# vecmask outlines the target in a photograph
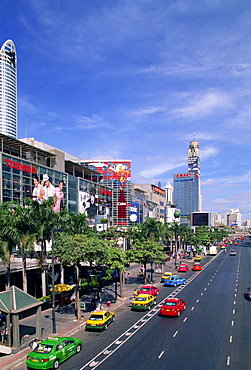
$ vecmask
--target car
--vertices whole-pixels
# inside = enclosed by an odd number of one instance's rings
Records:
[[[193,266],[192,270],[195,271],[201,271],[202,269],[202,265],[199,263],[195,263]]]
[[[234,242],[234,245],[238,245],[238,242]]]
[[[175,275],[171,272],[166,272],[162,275],[161,280],[161,282],[164,282],[165,279],[170,277],[171,276]]]
[[[230,256],[236,256],[236,251],[235,250],[231,250],[230,252]]]
[[[159,294],[159,289],[156,287],[152,285],[144,285],[144,286],[140,288],[137,292],[138,296],[140,294],[149,294],[155,296]]]
[[[184,300],[177,298],[168,298],[170,299],[166,299],[162,305],[160,311],[160,315],[167,316],[180,316],[181,312],[185,310],[186,308],[186,303]]]
[[[86,330],[102,331],[107,329],[110,324],[114,321],[115,317],[115,316],[114,312],[106,311],[107,310],[104,310],[100,311],[96,311],[92,312],[92,313],[86,322],[85,329]]]
[[[247,290],[247,296],[248,300],[251,300],[251,287],[248,287]]]
[[[82,348],[82,342],[79,338],[73,337],[48,337],[48,338],[38,343],[37,347],[27,354],[26,358],[26,362],[27,368],[32,369],[57,369],[61,363],[73,355],[80,352]]]
[[[180,272],[187,272],[189,270],[189,266],[187,264],[183,263],[181,263],[177,271]]]
[[[164,286],[174,286],[181,285],[185,283],[186,283],[186,279],[182,277],[175,275],[173,276],[171,276],[168,280],[167,278],[164,282]]]
[[[132,303],[132,310],[144,311],[145,310],[150,310],[151,307],[156,304],[156,297],[152,295],[146,294],[139,294]]]
[[[196,256],[194,259],[194,261],[199,261],[203,258],[200,256]]]

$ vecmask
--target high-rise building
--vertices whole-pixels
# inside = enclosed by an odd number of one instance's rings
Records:
[[[189,148],[188,151],[188,173],[194,173],[198,175],[198,211],[202,211],[202,197],[201,193],[200,176],[200,152],[199,145],[198,141],[195,140],[195,134],[194,136],[194,140],[190,142]]]
[[[189,224],[190,213],[195,212],[202,211],[202,200],[200,186],[200,153],[198,141],[196,141],[194,136],[194,140],[190,142],[188,153],[188,172],[181,174],[174,174],[173,179],[173,201],[177,208],[180,209],[181,217],[180,223],[184,223]]]
[[[218,212],[219,213],[214,213],[214,226],[218,226],[222,225],[222,218],[220,213]]]
[[[17,139],[17,59],[15,46],[12,40],[7,40],[2,46],[0,50],[0,133],[11,137]]]
[[[198,185],[199,179],[199,175],[195,173],[191,172],[190,173],[174,174],[173,179],[173,188],[174,186],[173,199],[174,203],[179,210],[181,214],[181,222],[183,224],[182,219],[186,219],[186,223],[189,223],[190,213],[198,211],[198,203],[199,195],[198,191],[199,187]]]

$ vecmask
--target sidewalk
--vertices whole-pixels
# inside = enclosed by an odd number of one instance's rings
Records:
[[[17,353],[13,353],[9,355],[4,355],[0,356],[0,370],[10,370],[16,365],[25,361],[25,357],[31,350],[29,347],[29,343],[35,338],[36,316],[34,315],[21,320],[20,321],[21,349]],[[124,298],[120,298],[118,295],[116,300],[115,297],[115,284],[109,285],[102,289],[102,305],[105,309],[113,311],[120,306],[127,302],[129,297],[133,296],[133,291],[143,285],[143,282],[139,280],[137,276],[139,273],[139,265],[133,264],[127,270],[131,276],[130,281],[131,282],[123,285]],[[74,303],[71,305],[65,306],[56,311],[55,316],[56,328],[58,336],[74,336],[75,332],[83,327],[90,314],[86,309],[82,314],[81,321],[76,321]],[[52,309],[42,311],[42,329],[43,327],[42,339],[52,335]],[[93,297],[93,293],[91,293],[82,297],[81,302],[86,302],[86,308],[90,307],[91,298]],[[168,261],[164,269],[166,271],[175,271],[175,265],[174,261]],[[154,284],[158,284],[160,281],[162,273],[153,273],[153,280]],[[184,262],[190,266],[193,260],[181,260]],[[120,290],[119,283],[116,290],[119,295]]]

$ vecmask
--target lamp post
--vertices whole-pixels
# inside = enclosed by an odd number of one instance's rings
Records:
[[[63,231],[60,229],[53,229],[52,232],[52,334],[56,334],[56,328],[55,311],[55,293],[54,289],[55,281],[55,274],[54,257],[54,232],[58,232]]]

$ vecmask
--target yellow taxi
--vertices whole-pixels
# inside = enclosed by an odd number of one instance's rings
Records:
[[[200,256],[196,256],[194,259],[195,262],[201,261],[202,257]]]
[[[175,274],[171,272],[166,272],[162,275],[161,279],[161,283],[162,282],[166,281],[164,280],[167,279]]]
[[[156,297],[152,295],[146,294],[139,294],[132,303],[132,310],[144,311],[145,310],[150,310],[151,307],[156,304]]]
[[[93,312],[89,318],[86,322],[85,330],[96,330],[101,331],[106,330],[109,324],[113,322],[115,318],[115,314],[113,312],[102,310],[104,311],[97,311]]]

